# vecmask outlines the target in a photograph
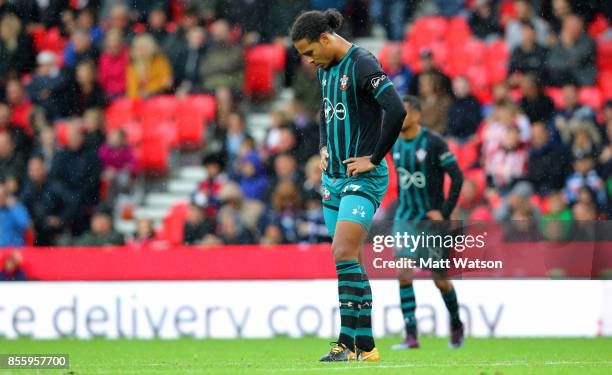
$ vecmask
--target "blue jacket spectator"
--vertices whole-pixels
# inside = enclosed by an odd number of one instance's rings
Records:
[[[268,188],[267,179],[264,172],[264,166],[259,156],[256,151],[251,151],[241,158],[239,169],[239,175],[238,177],[240,188],[245,198],[262,200],[264,199]]]
[[[0,184],[0,247],[23,247],[25,243],[24,238],[24,234],[29,222],[29,217],[26,208],[20,203],[16,201],[14,197],[9,196],[4,184]]]

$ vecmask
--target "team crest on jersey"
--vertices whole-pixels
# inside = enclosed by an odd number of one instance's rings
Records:
[[[342,76],[340,80],[340,89],[342,90],[346,90],[348,87],[348,83],[349,79],[347,75],[346,74]]]
[[[420,149],[416,152],[416,156],[419,162],[423,162],[425,159],[427,155],[427,151],[424,149]]]
[[[381,83],[387,79],[387,76],[383,74],[383,75],[373,78],[372,77],[371,84],[374,89],[377,89],[380,85]]]
[[[330,201],[331,199],[330,193],[328,189],[324,188],[323,189],[322,196],[323,200]]]
[[[324,79],[322,82],[322,86],[325,87],[327,83],[327,79]]]

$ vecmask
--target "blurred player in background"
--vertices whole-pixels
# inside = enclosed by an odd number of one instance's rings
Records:
[[[400,136],[392,150],[392,157],[397,171],[399,202],[394,220],[394,233],[414,235],[445,235],[450,227],[444,220],[448,220],[458,200],[463,182],[463,176],[454,156],[449,150],[447,143],[440,135],[421,126],[420,121],[421,108],[419,99],[413,96],[406,96],[403,100],[408,114],[404,121]],[[416,303],[413,285],[413,276],[410,267],[399,271],[400,298],[406,333],[405,341],[392,347],[399,350],[419,347],[415,314]],[[432,274],[435,284],[440,291],[450,315],[451,337],[449,347],[456,348],[463,346],[464,328],[459,316],[459,310],[456,293],[444,270],[432,269]],[[449,249],[420,246],[416,248],[396,248],[396,257],[407,257],[413,259],[431,259],[436,261],[448,258]],[[444,177],[447,173],[451,179],[451,185],[448,198],[444,198]]]
[[[342,14],[330,8],[326,12],[310,11],[302,13],[293,24],[291,35],[295,49],[311,63],[318,67],[317,74],[322,93],[323,101],[320,123],[320,151],[321,159],[324,218],[330,234],[333,238],[332,247],[337,273],[341,324],[340,335],[329,353],[322,357],[320,361],[345,361],[357,359],[364,361],[378,361],[380,357],[372,336],[371,318],[372,296],[369,281],[361,262],[364,243],[374,215],[388,187],[388,169],[384,158],[397,138],[406,114],[400,98],[375,57],[368,51],[347,41],[336,33],[342,22]],[[381,129],[383,109],[385,114]]]

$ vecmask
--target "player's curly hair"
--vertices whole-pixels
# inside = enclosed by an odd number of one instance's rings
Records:
[[[328,9],[324,12],[320,11],[306,11],[301,13],[293,23],[290,34],[291,34],[292,41],[296,42],[305,38],[309,41],[318,41],[321,33],[325,32],[332,33],[339,29],[342,24],[343,16],[335,9]]]

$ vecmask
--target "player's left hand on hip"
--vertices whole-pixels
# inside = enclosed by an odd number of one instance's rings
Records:
[[[430,220],[435,221],[440,221],[444,220],[444,218],[442,214],[439,210],[430,210],[432,211],[428,211],[426,215]]]
[[[355,176],[361,173],[365,173],[370,171],[376,168],[376,165],[372,164],[370,160],[370,156],[363,156],[361,157],[352,157],[347,159],[343,161],[343,164],[346,165],[346,174],[348,177]]]

